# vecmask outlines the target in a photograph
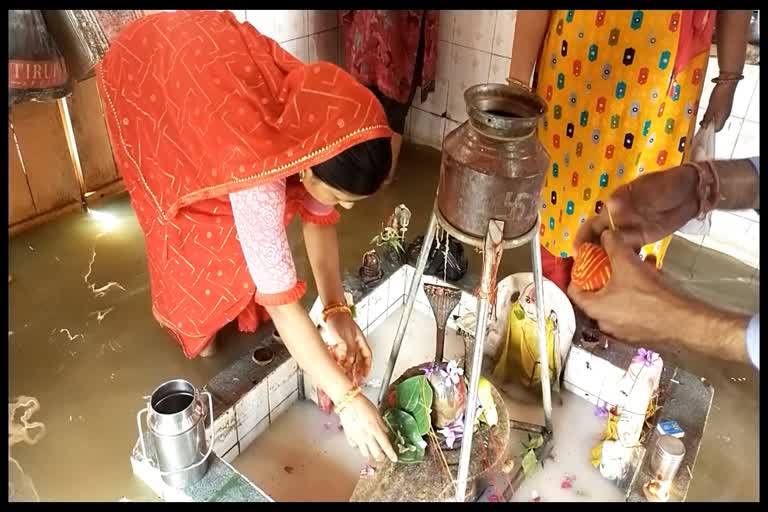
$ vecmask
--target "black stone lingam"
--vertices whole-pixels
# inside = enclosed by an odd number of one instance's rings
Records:
[[[434,371],[430,373],[428,379],[434,392],[433,413],[433,423],[436,428],[444,428],[454,423],[463,413],[465,397],[465,392],[463,378],[457,384],[451,381],[448,373],[440,370],[445,369],[444,358],[445,330],[449,316],[459,303],[461,298],[461,293],[459,289],[429,283],[425,283],[424,288],[436,321],[436,347],[434,363]]]
[[[359,276],[364,286],[369,288],[378,284],[383,279],[383,271],[381,265],[381,261],[375,250],[370,250],[364,254],[362,264],[359,270]]]

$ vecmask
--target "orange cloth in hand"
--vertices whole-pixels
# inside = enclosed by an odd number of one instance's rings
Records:
[[[610,278],[611,274],[611,268],[610,261],[607,254],[603,248],[597,245],[590,243],[585,243],[578,247],[573,266],[571,276],[572,282],[581,289],[587,291],[597,291],[606,285]]]

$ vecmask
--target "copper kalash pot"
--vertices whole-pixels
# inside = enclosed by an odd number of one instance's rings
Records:
[[[440,213],[456,229],[473,237],[485,238],[490,219],[504,220],[504,240],[515,239],[531,230],[537,221],[541,193],[550,158],[536,136],[537,124],[546,112],[546,105],[543,99],[521,87],[499,84],[481,84],[468,88],[464,94],[469,119],[447,135],[443,143],[441,171],[437,200]]]

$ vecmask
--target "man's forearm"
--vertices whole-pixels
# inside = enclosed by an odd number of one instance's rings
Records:
[[[341,280],[336,226],[305,223],[303,229],[304,239],[310,263],[321,301],[325,305],[345,302],[343,286]]]
[[[519,10],[517,13],[509,73],[509,77],[529,85],[531,78],[548,26],[550,10]]]
[[[737,160],[720,160],[713,162],[716,171],[720,182],[720,199],[715,208],[723,210],[759,209],[759,176],[751,162],[747,158]]]
[[[673,311],[669,312],[670,325],[667,326],[674,341],[690,350],[715,358],[750,364],[746,343],[746,330],[749,320],[748,316],[718,309],[707,304],[685,297],[680,297]]]

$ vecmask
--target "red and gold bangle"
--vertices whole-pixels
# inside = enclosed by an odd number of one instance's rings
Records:
[[[327,306],[323,309],[322,314],[323,322],[326,322],[328,318],[336,314],[341,313],[346,313],[351,315],[352,311],[350,307],[343,303],[335,303]]]
[[[356,398],[362,393],[361,388],[358,386],[347,392],[344,396],[334,408],[334,412],[338,415]]]

